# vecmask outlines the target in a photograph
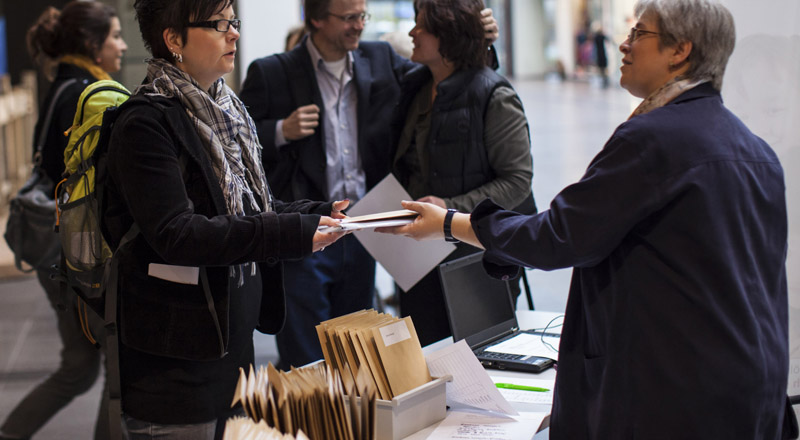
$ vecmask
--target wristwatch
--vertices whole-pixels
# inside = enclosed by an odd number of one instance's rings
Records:
[[[447,209],[446,215],[444,219],[443,230],[446,243],[447,242],[456,243],[460,241],[454,237],[453,237],[451,228],[452,224],[452,220],[454,215],[457,211],[456,209]]]

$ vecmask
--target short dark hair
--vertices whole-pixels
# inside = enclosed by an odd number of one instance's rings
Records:
[[[486,65],[488,45],[481,20],[480,11],[485,8],[482,0],[414,0],[415,15],[424,17],[425,30],[437,37],[440,43],[439,52],[444,58],[455,64],[457,69],[481,67]]]
[[[314,33],[316,30],[311,20],[321,20],[328,17],[331,0],[304,0],[303,3],[304,7],[305,23],[306,28],[309,33]]]
[[[154,58],[160,58],[173,62],[171,52],[164,41],[163,31],[167,29],[173,29],[180,34],[184,42],[186,42],[188,25],[192,21],[206,21],[212,16],[233,5],[234,0],[136,0],[134,4],[136,16],[145,46]]]
[[[37,61],[42,54],[54,59],[67,54],[82,55],[93,59],[101,49],[110,32],[112,18],[116,16],[116,12],[113,7],[97,1],[75,1],[69,3],[60,11],[53,7],[48,7],[40,16],[35,24],[28,30],[26,38],[29,52],[32,58]]]

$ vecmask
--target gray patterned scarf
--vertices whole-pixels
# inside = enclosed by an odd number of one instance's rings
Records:
[[[257,212],[261,211],[254,195],[258,196],[265,211],[270,211],[272,202],[261,159],[261,146],[258,141],[254,122],[245,109],[243,104],[221,78],[214,83],[209,92],[204,91],[192,77],[165,60],[156,58],[148,60],[147,82],[136,89],[136,94],[156,95],[170,98],[175,97],[179,99],[196,128],[198,134],[202,141],[223,192],[229,214],[244,215],[244,197],[248,200],[253,211]]]
[[[221,78],[214,83],[209,92],[204,91],[193,78],[167,61],[158,58],[148,60],[147,82],[136,89],[135,93],[178,98],[192,121],[203,144],[223,193],[228,213],[232,215],[244,215],[245,196],[254,212],[262,211],[255,197],[259,197],[264,211],[272,211],[272,199],[261,160],[262,148],[258,141],[254,122],[239,99]],[[256,264],[247,263],[240,266],[238,285],[243,286],[246,267],[250,264],[250,276],[256,275]],[[231,278],[237,275],[233,265],[230,269]]]

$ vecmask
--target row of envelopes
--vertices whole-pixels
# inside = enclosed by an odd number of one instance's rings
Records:
[[[322,363],[286,372],[279,371],[270,363],[266,368],[262,366],[255,373],[252,366],[247,376],[241,368],[240,375],[232,406],[240,402],[248,418],[235,418],[227,421],[224,439],[229,440],[250,440],[295,438],[316,440],[329,439],[358,440],[374,440],[376,435],[376,389],[364,372],[356,376],[348,387],[343,386],[340,374]]]
[[[355,312],[323,322],[316,327],[326,364],[339,373],[342,379],[345,389],[351,389],[356,378],[364,375],[377,390],[379,399],[388,400],[431,381],[431,377],[411,317],[400,319],[371,309]]]

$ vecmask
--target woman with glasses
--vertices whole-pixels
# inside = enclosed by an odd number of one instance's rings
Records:
[[[403,203],[423,215],[415,223],[390,231],[420,239],[451,237],[485,248],[484,265],[495,276],[515,274],[521,266],[551,269],[574,267],[558,358],[558,369],[550,428],[550,439],[688,438],[699,439],[765,439],[796,438],[796,420],[786,397],[788,371],[787,216],[783,170],[774,151],[724,106],[720,94],[725,67],[735,44],[734,22],[729,10],[714,0],[639,0],[635,6],[636,25],[620,48],[622,53],[621,86],[643,100],[626,122],[619,126],[580,180],[557,195],[547,210],[531,217],[506,211],[491,201],[484,201],[469,214],[446,215],[446,211],[432,204]]]
[[[103,222],[114,248],[133,226],[140,231],[120,250],[119,315],[121,390],[125,429],[130,439],[220,439],[226,418],[242,411],[230,406],[240,370],[254,362],[253,330],[274,334],[283,326],[285,311],[281,259],[305,257],[340,238],[342,233],[317,233],[318,225],[335,226],[338,221],[328,216],[346,208],[348,202],[321,203],[304,200],[288,204],[272,199],[261,161],[261,149],[253,122],[243,105],[221,77],[233,70],[240,23],[233,12],[233,0],[137,0],[134,6],[145,45],[154,57],[148,61],[146,79],[121,111],[111,135],[108,157],[109,180]]]
[[[491,198],[505,208],[528,214],[536,213],[531,187],[533,168],[528,123],[520,99],[508,81],[486,65],[489,45],[480,17],[484,5],[482,0],[416,0],[416,26],[409,32],[414,44],[411,60],[421,65],[406,74],[402,81],[400,102],[393,125],[397,148],[393,162],[392,172],[412,197],[453,211],[470,212],[482,199]],[[433,270],[409,290],[400,294],[400,310],[403,316],[411,316],[423,346],[447,337],[450,333],[438,270]],[[461,243],[446,261],[480,251]],[[515,278],[511,284],[515,294],[519,295],[519,281]]]

